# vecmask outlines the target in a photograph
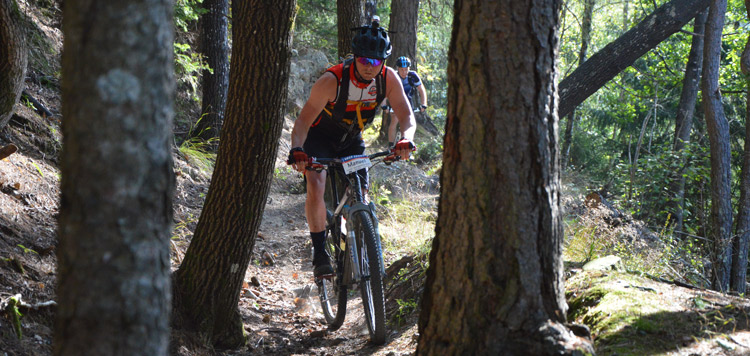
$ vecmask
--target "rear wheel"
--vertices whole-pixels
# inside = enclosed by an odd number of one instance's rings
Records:
[[[333,223],[333,217],[329,210],[328,215],[328,238],[326,238],[326,251],[331,258],[331,265],[333,268],[333,277],[323,278],[315,280],[318,287],[318,296],[320,299],[320,305],[323,310],[323,314],[330,330],[337,330],[344,323],[344,319],[346,312],[347,287],[340,284],[343,277],[343,253],[337,245],[341,238],[341,216],[338,223]]]
[[[384,291],[383,284],[383,266],[381,249],[379,237],[375,232],[374,226],[370,215],[364,211],[358,211],[353,217],[359,262],[362,279],[359,285],[368,328],[372,342],[376,344],[383,344],[386,340]]]

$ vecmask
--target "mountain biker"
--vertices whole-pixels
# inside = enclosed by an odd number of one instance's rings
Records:
[[[420,107],[420,111],[424,112],[427,107],[427,97],[425,87],[417,73],[410,70],[411,61],[405,56],[401,56],[396,60],[396,65],[399,76],[401,78],[403,87],[408,100],[411,102],[415,89],[419,92],[419,97],[421,102]],[[398,115],[394,113],[395,118],[390,121],[388,132],[388,147],[393,147],[395,139],[398,121]],[[383,109],[388,109],[386,105]]]
[[[399,118],[403,139],[395,145],[395,153],[406,161],[415,147],[412,141],[416,126],[415,119],[403,90],[401,81],[394,70],[383,65],[385,60],[391,53],[392,47],[387,31],[380,26],[377,18],[368,26],[357,28],[351,46],[354,57],[330,68],[317,80],[311,89],[310,95],[294,124],[291,136],[291,148],[288,161],[296,170],[305,174],[307,187],[305,211],[314,250],[313,257],[314,277],[333,274],[330,259],[324,248],[326,219],[324,196],[326,171],[304,171],[309,157],[340,157],[363,154],[365,146],[361,133],[365,126],[372,121],[377,107],[384,98],[388,98]],[[367,170],[362,170],[357,173],[363,178],[363,189],[367,190]]]

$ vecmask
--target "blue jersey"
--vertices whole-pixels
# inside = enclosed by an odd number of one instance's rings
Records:
[[[409,71],[406,78],[402,78],[402,82],[406,96],[411,103],[412,97],[417,86],[421,86],[421,80],[416,72],[412,71]]]

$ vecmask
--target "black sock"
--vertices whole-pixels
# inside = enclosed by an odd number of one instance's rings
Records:
[[[322,232],[310,232],[310,234],[315,251],[324,251],[325,231],[320,231]]]

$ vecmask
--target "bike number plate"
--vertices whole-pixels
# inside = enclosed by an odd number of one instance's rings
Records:
[[[368,168],[372,166],[372,164],[368,156],[364,155],[355,155],[342,158],[342,165],[346,174],[352,173],[362,169]]]

